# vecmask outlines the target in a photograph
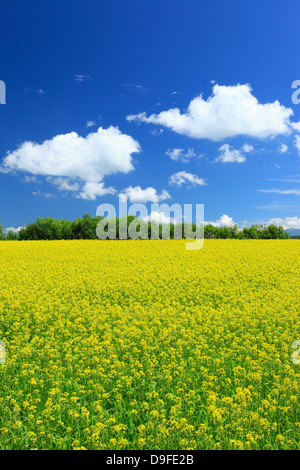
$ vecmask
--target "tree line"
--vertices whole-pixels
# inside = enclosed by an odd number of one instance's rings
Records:
[[[10,231],[5,235],[3,227],[0,223],[0,240],[53,240],[98,239],[96,230],[99,223],[104,217],[91,217],[88,213],[72,221],[66,220],[60,220],[49,217],[44,218],[38,217],[35,222],[29,224],[17,233]],[[204,238],[209,239],[286,239],[290,238],[289,234],[281,227],[274,225],[259,225],[257,224],[241,229],[236,225],[228,227],[226,226],[219,227],[209,224],[204,226]],[[134,216],[128,216],[118,219],[114,219],[116,239],[125,238],[119,234],[124,234],[124,229],[121,233],[121,227],[125,228],[128,240],[130,237],[130,225],[134,220],[137,232],[141,232],[141,238],[153,238],[153,231],[150,226],[154,223],[141,221]],[[169,237],[164,237],[164,228],[167,224],[157,224],[157,236],[154,238],[194,238],[197,228],[196,224],[172,224],[168,224]],[[182,232],[182,236],[177,235]],[[106,231],[110,231],[108,227]]]

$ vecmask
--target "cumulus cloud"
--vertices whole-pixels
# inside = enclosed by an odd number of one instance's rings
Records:
[[[57,195],[48,192],[44,192],[39,190],[40,191],[36,191],[32,193],[35,197],[36,196],[48,199],[51,198],[55,198],[56,196]]]
[[[186,152],[184,149],[180,148],[172,148],[174,149],[170,149],[165,153],[174,161],[179,161],[185,163],[189,162],[192,158],[196,157],[199,158],[203,156],[202,154],[197,155],[194,151],[194,149],[190,149],[190,147]]]
[[[23,180],[22,181],[26,183],[39,183],[39,181],[36,176],[33,176],[25,175]]]
[[[113,188],[105,188],[102,182],[104,176],[120,172],[126,174],[134,169],[133,164],[132,154],[140,152],[140,146],[131,136],[121,133],[119,129],[111,126],[107,129],[100,128],[96,131],[89,134],[85,137],[81,137],[75,132],[56,136],[40,144],[29,141],[25,142],[16,150],[8,153],[3,159],[0,169],[4,173],[15,172],[24,172],[30,174],[25,176],[25,182],[35,182],[37,175],[46,177],[48,182],[53,185],[60,191],[68,191],[79,197],[86,199],[93,199],[97,196],[114,193]],[[39,191],[32,194],[45,197],[51,197],[47,194]]]
[[[59,191],[63,191],[67,192],[71,191],[75,192],[79,190],[80,186],[78,182],[74,182],[67,180],[69,179],[61,178],[56,178],[48,177],[47,180],[50,183],[55,186],[56,186]]]
[[[111,187],[105,188],[103,181],[99,183],[92,181],[88,182],[86,182],[83,186],[80,192],[76,197],[79,198],[86,200],[94,200],[99,196],[103,196],[109,194],[115,194],[116,190],[115,189]]]
[[[180,187],[184,184],[190,184],[194,186],[199,185],[205,185],[207,184],[204,179],[200,178],[196,175],[189,173],[185,171],[181,171],[174,174],[170,176],[169,181],[169,185],[174,185]]]
[[[278,152],[282,154],[286,153],[288,149],[288,146],[286,144],[282,143],[281,144],[279,147]]]
[[[242,148],[242,151],[246,153],[249,153],[253,151],[254,149],[253,145],[252,145],[245,143]]]
[[[121,199],[127,197],[131,203],[144,203],[151,202],[155,204],[161,201],[166,200],[171,198],[170,194],[165,190],[162,191],[160,195],[157,192],[153,187],[150,187],[143,189],[139,186],[134,187],[130,186],[122,191],[120,195]]]
[[[149,131],[151,135],[156,136],[158,136],[162,134],[163,133],[163,129],[155,130],[156,129],[152,130]]]
[[[147,116],[145,112],[135,115],[126,116],[128,121],[141,122],[155,124],[166,127],[177,133],[198,139],[209,139],[215,141],[240,135],[246,135],[257,138],[265,138],[271,136],[291,133],[290,117],[294,114],[292,110],[281,105],[278,100],[271,103],[261,104],[253,94],[249,84],[230,86],[221,86],[216,83],[213,87],[213,94],[205,101],[201,95],[194,98],[190,103],[186,112],[182,112],[176,107],[160,113]]]
[[[224,214],[216,221],[215,222],[211,221],[206,221],[205,224],[206,225],[210,224],[214,226],[219,227],[225,226],[228,227],[236,225],[236,224],[231,216],[230,218],[228,215]]]
[[[45,141],[41,144],[29,141],[25,142],[16,150],[7,154],[4,158],[2,164],[3,169],[9,171],[19,171],[31,173],[33,175],[55,176],[59,177],[78,178],[84,181],[101,181],[105,175],[113,174],[118,172],[127,173],[134,169],[132,162],[132,154],[140,151],[140,146],[131,136],[121,133],[118,128],[112,126],[107,129],[100,128],[95,132],[89,134],[85,137],[81,137],[75,132],[56,136],[49,140]]]
[[[160,211],[152,211],[150,215],[147,216],[142,219],[143,220],[147,222],[153,222],[159,224],[170,224],[178,223],[178,221],[174,218],[167,215],[164,212]]]
[[[89,120],[88,122],[87,120],[86,128],[88,128],[96,126],[96,122],[93,120]]]
[[[282,226],[285,230],[290,229],[300,229],[300,217],[288,217],[284,218],[273,218],[267,221],[265,225],[273,225]],[[238,225],[234,222],[233,218],[225,214],[220,217],[220,219],[216,221],[206,221],[205,224],[206,225],[210,224],[217,227],[221,227],[223,226],[228,227]],[[249,225],[246,220],[242,224],[243,227]]]
[[[299,122],[295,122],[291,123],[292,128],[296,131],[300,132],[300,120]]]
[[[236,162],[241,163],[247,160],[246,159],[243,155],[242,155],[240,151],[235,149],[231,147],[227,144],[224,144],[219,148],[220,154],[216,161],[220,161],[224,163],[231,162]]]
[[[285,230],[290,229],[300,229],[300,217],[295,217],[297,216],[293,217],[279,218],[274,218],[270,219],[267,223],[267,225],[273,225],[282,226]]]
[[[18,233],[21,229],[26,228],[21,226],[17,228],[12,227],[8,227],[4,229],[4,232],[7,233],[9,232]]]
[[[160,135],[164,132],[163,129],[155,130],[156,129],[152,130],[149,131],[151,135],[155,136],[159,136]]]

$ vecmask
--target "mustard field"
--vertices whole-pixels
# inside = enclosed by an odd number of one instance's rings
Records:
[[[203,250],[186,252],[183,240],[123,241],[98,241],[0,242],[0,338],[6,345],[6,363],[0,366],[0,449],[13,449],[300,449],[300,366],[292,362],[292,343],[300,338],[300,242],[296,240],[205,240]]]

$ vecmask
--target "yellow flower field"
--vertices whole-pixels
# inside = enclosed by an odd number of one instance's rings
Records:
[[[300,366],[292,362],[292,342],[300,339],[300,242],[296,240],[206,240],[201,251],[186,251],[183,240],[123,241],[0,242],[0,339],[6,344],[6,365],[0,365],[0,449],[300,449]]]

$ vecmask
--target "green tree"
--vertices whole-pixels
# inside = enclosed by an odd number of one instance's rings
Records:
[[[208,224],[204,226],[204,238],[209,239],[217,238],[217,232],[216,227],[211,224]]]
[[[4,229],[2,225],[0,223],[0,240],[4,240],[5,238],[4,233]]]
[[[73,221],[65,220],[56,220],[50,217],[44,218],[38,217],[36,221],[28,225],[19,231],[19,236],[11,234],[9,234],[9,238],[4,235],[2,226],[0,224],[0,239],[41,240],[74,239],[99,239],[96,232],[97,226],[103,217],[96,217],[92,218],[89,214],[85,214]],[[168,225],[142,221],[132,215],[114,219],[110,219],[110,225],[106,221],[103,227],[104,231],[111,231],[103,238],[122,238],[126,239],[130,238],[128,231],[128,227],[133,223],[132,229],[134,233],[134,226],[139,234],[139,238],[147,239],[168,237],[170,228],[170,238],[194,238],[196,230],[198,234],[200,227],[190,223],[172,224]],[[246,227],[241,230],[237,225],[217,227],[211,224],[204,225],[204,236],[207,240],[211,238],[218,239],[285,239],[290,238],[289,234],[281,227],[274,225],[261,225],[255,224],[250,227]]]
[[[73,238],[78,239],[97,239],[96,229],[97,225],[100,220],[100,217],[97,217],[93,218],[88,214],[84,214],[82,218],[79,217],[72,222],[72,230]]]
[[[6,237],[6,240],[12,241],[15,240],[19,240],[19,234],[15,232],[11,231],[9,231]]]

